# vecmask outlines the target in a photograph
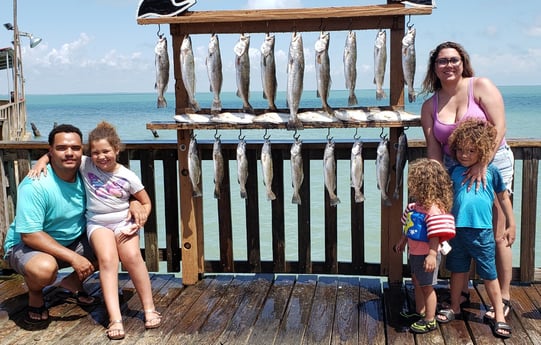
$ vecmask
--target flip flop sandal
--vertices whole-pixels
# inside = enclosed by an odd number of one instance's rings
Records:
[[[145,315],[145,329],[154,329],[160,327],[162,320],[162,318],[161,313],[155,310],[144,310],[145,314],[153,314],[154,316],[153,318],[149,318],[147,319]]]
[[[502,299],[504,317],[507,318],[512,308],[510,300],[506,299]],[[485,313],[484,317],[490,320],[494,320],[494,316],[491,316],[486,313]],[[495,311],[493,306],[490,306],[487,312],[495,313]]]
[[[32,325],[40,325],[48,322],[49,320],[49,313],[48,308],[44,305],[40,307],[37,307],[27,306],[25,313],[24,320],[25,323]],[[32,314],[39,315],[39,319],[33,317],[29,314]],[[45,313],[46,317],[44,318],[43,316]]]
[[[423,319],[421,319],[414,323],[410,326],[410,331],[420,334],[427,333],[436,329],[437,327],[437,323],[435,319],[431,321],[427,321]]]
[[[55,292],[53,293],[56,300],[59,301],[76,304],[80,306],[91,306],[100,304],[101,302],[99,298],[91,296],[85,291],[80,291],[72,292],[64,288],[57,287]]]
[[[461,297],[465,299],[460,303],[460,307],[463,308],[471,307],[470,306],[471,304],[470,293],[468,292],[461,291]],[[450,300],[446,300],[446,301],[441,302],[441,306],[445,309],[449,309],[451,304]]]
[[[492,329],[494,336],[506,339],[511,337],[512,331],[512,330],[511,326],[504,322],[495,322],[492,328]],[[500,331],[504,331],[504,330],[508,332],[509,333],[503,333]]]
[[[452,321],[460,317],[461,313],[456,313],[451,309],[443,309],[439,311],[438,310],[437,316],[442,316],[446,318],[445,320],[444,320],[440,318],[436,317],[436,320],[440,323],[447,323]]]
[[[124,322],[121,320],[114,320],[109,323],[106,333],[107,337],[111,340],[119,340],[124,339],[125,335],[125,332],[122,323]],[[111,327],[116,324],[121,324],[122,327],[118,328],[111,328]]]

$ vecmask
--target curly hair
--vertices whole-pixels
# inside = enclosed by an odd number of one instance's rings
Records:
[[[420,158],[410,163],[408,169],[408,192],[411,199],[424,209],[429,210],[432,206],[436,206],[444,212],[450,212],[453,204],[453,193],[452,182],[446,169],[441,163],[435,160],[426,158]]]
[[[471,119],[460,122],[458,126],[449,137],[449,147],[451,155],[456,160],[456,153],[457,149],[465,147],[474,147],[478,153],[479,161],[484,164],[488,164],[490,162],[494,148],[494,144],[497,132],[496,128],[490,123],[486,121],[477,119]]]
[[[433,50],[430,52],[429,59],[427,66],[427,70],[424,81],[423,80],[421,94],[429,94],[439,90],[442,88],[441,82],[436,74],[436,60],[441,50],[446,49],[455,49],[461,57],[463,70],[462,73],[462,77],[474,77],[474,72],[469,55],[462,45],[454,42],[447,41],[440,44]]]
[[[88,141],[89,149],[93,141],[97,141],[103,139],[107,140],[110,145],[116,150],[122,151],[123,147],[120,138],[114,126],[109,123],[105,121],[101,121],[89,134],[88,137]]]

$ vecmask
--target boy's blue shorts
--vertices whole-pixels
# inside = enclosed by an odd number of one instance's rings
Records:
[[[493,229],[456,228],[456,236],[449,241],[452,249],[447,256],[446,261],[446,269],[452,272],[459,273],[469,272],[470,269],[471,259],[475,259],[477,273],[482,279],[489,280],[493,280],[497,278],[495,258],[495,243]]]

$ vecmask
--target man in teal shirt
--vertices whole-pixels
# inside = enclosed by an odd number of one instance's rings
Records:
[[[59,268],[72,267],[74,271],[61,280],[58,286],[58,295],[80,305],[93,305],[99,300],[90,296],[83,290],[83,281],[97,269],[97,261],[89,244],[85,231],[86,223],[85,217],[86,199],[84,186],[78,172],[83,152],[82,133],[78,128],[71,125],[59,125],[53,129],[49,135],[49,155],[50,163],[47,168],[47,172],[38,179],[25,178],[19,186],[15,219],[8,230],[4,244],[5,259],[13,269],[24,277],[29,293],[28,309],[25,314],[25,322],[32,324],[40,324],[49,320],[49,314],[43,298],[43,289],[56,281]],[[143,223],[140,205],[131,203],[129,215]]]

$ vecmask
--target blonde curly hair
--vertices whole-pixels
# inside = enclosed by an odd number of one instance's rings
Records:
[[[477,119],[472,119],[461,122],[449,137],[449,147],[451,155],[456,160],[456,153],[457,149],[466,147],[475,148],[480,162],[486,165],[490,162],[494,148],[494,144],[497,132],[496,128],[489,122]]]
[[[420,158],[410,163],[408,169],[408,189],[409,197],[418,205],[429,211],[432,206],[436,206],[443,212],[450,212],[453,204],[453,193],[452,182],[447,171],[441,163],[435,160],[426,158]]]

